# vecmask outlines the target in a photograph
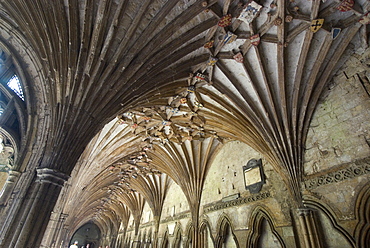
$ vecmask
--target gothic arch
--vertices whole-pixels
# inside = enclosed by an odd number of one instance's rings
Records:
[[[185,240],[184,244],[185,243],[184,247],[192,247],[193,238],[194,228],[193,223],[190,221],[189,221],[186,227],[185,232]]]
[[[370,183],[367,183],[360,192],[356,203],[356,216],[358,220],[358,223],[355,230],[355,236],[358,248],[359,247],[370,248],[370,210],[369,212],[370,207]]]
[[[145,245],[144,247],[151,247],[153,241],[152,236],[152,229],[150,228],[147,232],[146,236]]]
[[[215,244],[215,247],[223,247],[222,245],[225,241],[228,235],[229,235],[228,231],[230,231],[230,233],[235,243],[236,247],[239,247],[238,241],[236,237],[233,232],[234,228],[230,219],[224,212],[219,218],[219,219],[217,223],[217,236]]]
[[[0,40],[0,127],[0,185],[0,205],[6,205],[12,191],[25,168],[23,161],[25,156],[27,144],[31,138],[31,131],[30,127],[34,126],[31,111],[32,107],[30,103],[24,101],[25,97],[29,99],[30,89],[26,88],[23,83],[30,77],[26,77],[26,72],[21,66],[17,59],[17,55],[13,52],[11,48],[7,46]],[[23,98],[14,91],[8,84],[11,78],[15,77],[19,80],[18,85],[22,92]]]
[[[175,248],[179,248],[183,246],[181,246],[183,239],[181,224],[178,222],[175,227],[174,233],[174,237],[173,246]]]
[[[146,239],[146,230],[144,230],[146,229],[142,230],[142,235],[140,240],[141,246],[139,247],[145,247]]]
[[[339,225],[337,221],[338,219],[335,213],[328,205],[321,201],[317,199],[306,196],[304,200],[304,202],[305,206],[316,210],[323,214],[327,218],[328,218],[333,229],[337,231],[338,234],[353,247],[356,247],[355,242],[353,238],[344,228]],[[322,238],[321,239],[324,243],[325,239]],[[317,223],[322,223],[322,221],[318,221]],[[320,217],[316,215],[316,219]],[[323,232],[319,230],[319,233],[323,233]],[[318,226],[319,229],[323,227]]]
[[[78,228],[73,234],[69,241],[70,244],[77,240],[81,246],[88,243],[93,244],[96,246],[101,238],[101,231],[99,227],[99,226],[94,223],[90,222],[92,223],[86,223]]]
[[[278,232],[276,231],[272,216],[268,211],[260,206],[257,206],[252,212],[252,213],[250,217],[250,221],[248,226],[251,228],[250,233],[247,239],[247,247],[258,247],[258,243],[259,239],[260,238],[263,231],[262,228],[264,221],[266,221],[270,228],[272,233],[275,237],[279,243],[281,247],[285,248],[286,246]]]
[[[210,237],[210,240],[213,246],[214,246],[215,243],[210,224],[209,223],[206,219],[203,219],[200,225],[199,231],[201,235],[199,236],[201,237],[200,240],[202,247],[209,247],[205,245],[207,245],[209,241],[208,237]]]
[[[168,227],[167,230],[166,230],[162,239],[161,246],[161,248],[168,248],[169,246],[169,236]]]

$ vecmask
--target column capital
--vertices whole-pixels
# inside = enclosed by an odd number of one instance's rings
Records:
[[[10,170],[8,174],[7,182],[10,183],[15,183],[18,179],[19,177],[22,173],[18,171],[14,170]]]
[[[312,215],[312,213],[314,210],[310,208],[298,208],[297,211],[298,216],[307,216]]]
[[[39,183],[50,183],[57,186],[62,187],[63,187],[64,183],[68,180],[69,176],[62,172],[58,171],[54,169],[46,168],[38,168],[36,169],[37,173],[37,177],[36,182]]]

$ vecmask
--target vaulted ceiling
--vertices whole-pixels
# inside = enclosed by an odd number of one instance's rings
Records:
[[[77,218],[76,226],[99,215],[101,227],[113,220],[122,221],[129,211],[138,219],[146,200],[155,216],[159,216],[170,182],[174,181],[180,186],[193,209],[197,209],[204,181],[213,158],[226,140],[241,140],[263,154],[268,159],[285,182],[299,205],[301,195],[300,188],[303,172],[303,154],[305,141],[310,121],[326,84],[341,65],[348,45],[352,43],[352,50],[368,45],[367,16],[370,6],[367,0],[359,0],[352,6],[351,1],[285,0],[238,1],[224,0],[197,1],[193,0],[89,1],[12,0],[1,2],[1,16],[8,21],[0,24],[13,38],[26,45],[25,56],[13,56],[23,64],[37,69],[28,71],[23,83],[29,92],[26,96],[27,105],[36,110],[47,136],[40,138],[45,143],[41,167],[50,167],[68,173],[77,168],[71,193],[79,196],[71,206],[81,206],[71,211]]]

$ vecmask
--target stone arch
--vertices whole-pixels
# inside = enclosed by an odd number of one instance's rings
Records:
[[[186,227],[185,234],[185,246],[183,247],[192,247],[193,238],[194,228],[193,223],[190,221],[189,221]]]
[[[42,83],[48,80],[48,76],[44,72],[41,58],[37,55],[37,51],[33,50],[33,46],[29,44],[25,38],[23,33],[16,29],[8,23],[4,22],[0,24],[0,50],[5,52],[9,58],[11,64],[7,69],[7,74],[5,78],[9,79],[15,74],[19,80],[24,97],[24,101],[17,97],[11,97],[16,95],[14,91],[8,90],[1,84],[0,89],[1,93],[8,99],[14,99],[12,105],[14,109],[14,114],[18,122],[19,130],[10,130],[11,136],[16,137],[13,143],[17,152],[14,163],[14,170],[19,172],[30,171],[36,167],[37,163],[32,161],[33,157],[37,159],[43,152],[43,146],[38,144],[44,144],[47,135],[43,135],[49,127],[49,118],[38,118],[42,115],[45,115],[50,110],[44,107],[39,107],[50,97],[48,84]],[[33,151],[33,156],[27,156],[27,150],[32,143],[39,147]],[[34,115],[36,108],[38,111],[38,116]],[[31,102],[29,99],[33,99]]]
[[[174,233],[174,237],[173,246],[174,248],[178,248],[183,247],[183,238],[181,224],[178,222],[175,227]]]
[[[356,216],[358,220],[358,223],[355,229],[355,236],[357,244],[357,247],[361,247],[368,248],[370,247],[370,210],[369,212],[370,206],[370,183],[367,183],[360,192],[357,199],[356,204]]]
[[[149,229],[148,233],[147,234],[147,238],[148,248],[153,241],[153,239],[152,235],[153,235],[152,229]]]
[[[227,247],[222,245],[225,243],[231,237],[235,244],[235,247],[239,247],[238,241],[233,231],[234,229],[233,225],[229,217],[224,212],[219,218],[219,219],[217,223],[217,235],[215,245],[215,247]]]
[[[209,223],[206,219],[203,219],[201,222],[199,230],[200,234],[200,243],[201,247],[209,247],[211,244],[211,247],[214,247],[214,243],[215,243],[210,224]]]
[[[247,247],[259,247],[260,238],[267,234],[270,234],[274,242],[275,247],[280,247],[284,248],[286,247],[281,237],[277,231],[276,231],[272,216],[267,210],[259,206],[257,206],[252,212],[250,219],[249,225],[250,229],[251,229],[247,239]]]
[[[143,230],[142,231],[142,235],[140,240],[141,246],[141,247],[145,247],[146,238],[146,234],[147,230],[145,229]]]
[[[167,227],[167,230],[166,230],[162,239],[161,246],[161,248],[168,248],[169,246],[169,232]]]
[[[138,233],[136,240],[134,242],[136,243],[137,247],[141,247],[142,244],[143,232],[141,229]]]
[[[125,242],[125,243],[124,247],[131,247],[132,236],[131,238],[132,235],[130,234],[128,235],[126,235]]]
[[[343,244],[347,243],[347,246],[356,247],[355,242],[353,238],[344,228],[339,225],[337,221],[338,219],[334,211],[325,203],[317,199],[309,197],[305,197],[304,202],[305,206],[313,209],[317,211],[315,215],[318,230],[318,233],[322,235],[322,237],[320,237],[323,247],[335,247],[339,244]],[[331,228],[330,235],[325,233]]]
[[[23,82],[26,82],[25,72],[18,61],[15,53],[6,45],[0,41],[0,63],[2,65],[0,69],[0,76],[1,80],[0,85],[0,139],[0,199],[0,205],[6,205],[8,199],[21,173],[26,167],[22,165],[25,155],[26,143],[28,139],[27,136],[30,135],[30,128],[33,124],[30,112],[32,105],[24,101],[24,96],[30,97],[29,94],[29,90],[24,87]],[[23,93],[23,99],[7,84],[12,77],[19,79],[18,83]]]
[[[74,241],[78,241],[79,246],[84,246],[87,244],[94,245],[92,246],[97,247],[101,238],[101,231],[97,224],[91,223],[86,223],[78,228],[70,239],[69,241],[69,245],[73,243]]]
[[[140,245],[142,246],[139,246],[145,248],[147,247],[151,247],[153,246],[152,241],[153,243],[152,236],[152,230],[150,227],[149,229],[145,229],[143,232],[143,235],[141,236]]]

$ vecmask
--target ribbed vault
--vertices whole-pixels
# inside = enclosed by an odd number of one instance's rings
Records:
[[[155,216],[159,218],[170,181],[176,182],[185,193],[193,216],[193,222],[197,221],[202,188],[213,159],[222,143],[228,140],[240,140],[264,155],[287,185],[297,205],[301,205],[301,185],[303,173],[303,155],[308,128],[319,99],[326,85],[341,64],[344,52],[353,40],[357,47],[367,42],[368,31],[363,19],[370,7],[367,0],[358,0],[350,9],[343,9],[341,1],[271,0],[262,1],[214,0],[205,1],[157,0],[135,1],[14,0],[1,2],[2,19],[19,29],[37,55],[33,59],[41,65],[42,84],[32,97],[42,100],[33,102],[47,122],[47,142],[40,167],[49,167],[69,174],[75,169],[69,196],[74,196],[72,205],[82,208],[64,209],[81,224],[93,218],[103,230],[119,230],[117,223],[126,222],[131,213],[134,218],[137,231],[145,201],[149,204]],[[27,87],[36,88],[31,82],[23,82]]]
[[[117,116],[119,124],[110,124],[110,131],[95,144],[103,144],[98,151],[82,157],[97,164],[105,166],[105,170],[114,175],[125,174],[132,179],[122,180],[111,175],[105,179],[95,176],[94,181],[99,182],[99,188],[106,187],[123,188],[124,192],[137,191],[144,195],[155,214],[160,214],[160,205],[163,201],[165,187],[158,191],[158,182],[153,178],[161,178],[160,173],[164,173],[172,178],[183,190],[195,215],[203,184],[215,149],[225,139],[237,139],[249,144],[268,158],[285,181],[299,205],[300,201],[300,184],[302,176],[302,156],[309,123],[321,93],[338,66],[338,62],[346,48],[361,27],[358,21],[365,10],[361,9],[361,2],[348,12],[338,12],[339,2],[324,3],[319,1],[313,1],[308,3],[279,1],[263,4],[264,8],[248,23],[236,18],[246,5],[236,1],[212,3],[202,15],[202,21],[186,32],[186,37],[192,38],[188,46],[164,58],[160,63],[171,60],[172,66],[162,72],[177,80],[157,80],[158,70],[153,70],[140,77],[137,72],[123,71],[123,75],[130,75],[138,81],[150,78],[155,87],[147,87],[141,96],[132,98],[129,106]],[[330,24],[326,24],[317,32],[310,30],[311,21],[320,18],[328,19]],[[154,63],[165,56],[165,52],[159,52],[158,57],[144,56],[147,61],[142,63]],[[217,21],[231,13],[232,20],[230,24],[222,27]],[[177,49],[176,44],[182,39],[178,38],[172,40],[166,50],[168,54]],[[339,37],[333,37],[331,31],[334,26],[342,29]],[[257,45],[251,38],[258,34],[259,38]],[[227,34],[235,35],[235,40],[231,42]],[[184,60],[191,51],[189,63]],[[175,61],[182,61],[181,65],[174,66]],[[139,171],[137,175],[130,170]],[[178,74],[175,70],[185,71]],[[127,106],[121,101],[121,106]]]

